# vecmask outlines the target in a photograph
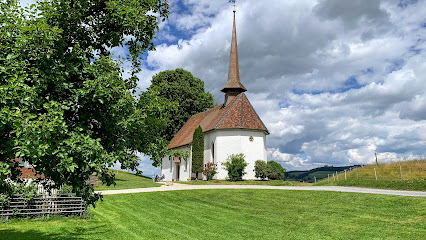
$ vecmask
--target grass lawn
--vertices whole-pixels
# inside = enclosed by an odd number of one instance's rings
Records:
[[[182,191],[111,195],[104,197],[104,202],[99,203],[96,209],[91,209],[91,217],[87,219],[68,219],[64,218],[44,220],[16,220],[0,223],[0,239],[154,239],[317,239],[423,239],[426,234],[426,198],[406,197],[353,193],[300,191],[265,190],[190,190]]]
[[[374,188],[390,189],[407,190],[426,191],[426,160],[415,160],[411,161],[406,161],[390,163],[380,164],[378,166],[374,165],[369,165],[347,172],[346,181],[344,172],[338,175],[338,180],[330,176],[330,180],[325,179],[320,181],[315,185],[322,186],[327,185],[348,186],[352,186]],[[377,180],[374,172],[374,168],[376,170]],[[402,182],[401,179],[401,171],[402,173]]]
[[[265,181],[257,180],[246,180],[233,182],[226,180],[212,180],[208,181],[204,180],[200,180],[196,181],[178,181],[177,183],[187,184],[194,185],[258,185],[279,186],[309,186],[313,184],[308,183],[304,183],[296,181],[292,181],[272,180]]]
[[[99,180],[99,185],[95,189],[96,191],[105,190],[110,190],[127,189],[138,188],[157,187],[161,186],[161,184],[155,183],[151,178],[143,176],[137,176],[134,174],[122,171],[110,170],[113,171],[116,175],[116,185],[107,187],[106,185],[102,185],[102,184]]]

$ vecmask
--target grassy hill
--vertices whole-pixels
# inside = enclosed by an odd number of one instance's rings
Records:
[[[346,181],[344,172],[342,172],[335,178],[325,179],[315,184],[320,186],[327,185],[350,186],[388,189],[411,190],[426,191],[426,160],[414,160],[412,161],[405,161],[390,163],[384,163],[377,165],[368,165],[360,167],[346,173]],[[401,178],[401,171],[402,173],[402,181]]]
[[[0,222],[1,240],[31,239],[229,239],[423,239],[426,234],[426,198],[351,193],[299,191],[263,190],[192,190],[181,191],[110,195],[105,196],[103,202],[98,202],[96,209],[90,208],[90,217],[86,219],[68,218],[34,219],[12,220],[8,222]]]
[[[99,180],[98,184],[100,184],[95,189],[95,191],[108,190],[130,189],[135,188],[157,187],[161,187],[161,184],[155,183],[151,178],[143,176],[138,176],[134,174],[122,171],[113,170],[111,169],[115,174],[116,178],[116,185],[107,187],[106,185],[102,185],[102,184]]]

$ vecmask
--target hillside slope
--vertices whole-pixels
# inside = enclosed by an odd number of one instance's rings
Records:
[[[346,172],[346,180],[344,172],[340,172],[337,176],[324,179],[316,184],[318,186],[330,185],[345,186],[351,186],[375,188],[390,189],[426,191],[426,160],[414,160],[410,161],[405,161],[389,163],[384,163],[377,165],[368,165],[358,168]]]

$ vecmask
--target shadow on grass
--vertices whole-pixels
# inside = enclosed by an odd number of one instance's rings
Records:
[[[69,240],[74,239],[103,239],[105,238],[100,236],[107,236],[107,232],[98,228],[105,228],[105,224],[104,226],[100,226],[96,228],[76,227],[71,228],[67,227],[68,228],[62,228],[54,232],[46,231],[20,229],[6,229],[0,230],[0,239],[4,240],[33,239],[44,239],[48,240],[53,239]]]
[[[152,180],[152,178],[150,177],[145,176],[141,175],[143,176],[138,176],[139,177],[150,180]],[[138,175],[134,175],[136,176]]]
[[[130,180],[120,179],[115,179],[116,182],[123,182],[128,181]]]

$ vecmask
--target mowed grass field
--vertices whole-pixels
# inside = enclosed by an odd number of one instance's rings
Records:
[[[155,183],[151,178],[143,176],[138,176],[134,174],[122,171],[112,170],[115,174],[116,178],[116,186],[112,185],[108,187],[106,185],[102,185],[102,184],[99,180],[98,185],[99,186],[95,188],[96,191],[105,190],[113,190],[126,189],[139,188],[156,187],[160,187],[161,185],[162,184]]]
[[[378,165],[369,165],[346,172],[346,181],[345,178],[345,174],[343,173],[338,174],[338,180],[330,175],[330,179],[325,179],[315,184],[321,186],[328,185],[351,186],[388,189],[407,190],[426,191],[426,160],[415,160],[411,161],[405,161],[390,163],[382,163]],[[377,180],[375,174],[374,170],[376,170]],[[401,179],[401,171],[402,173],[402,182]]]
[[[152,239],[350,239],[423,239],[426,235],[426,198],[407,197],[351,193],[303,191],[263,190],[187,190],[181,191],[110,195],[104,197],[104,202],[99,203],[96,208],[90,210],[90,217],[86,219],[59,218],[46,220],[15,220],[8,222],[0,222],[0,239]]]

